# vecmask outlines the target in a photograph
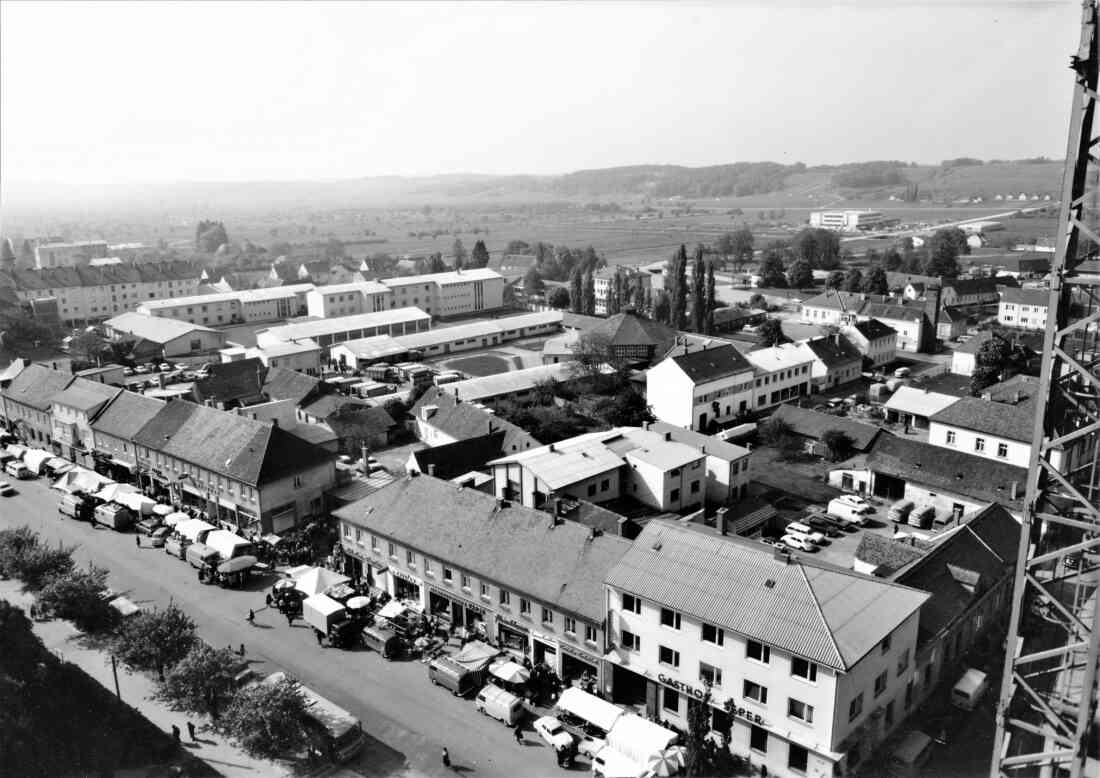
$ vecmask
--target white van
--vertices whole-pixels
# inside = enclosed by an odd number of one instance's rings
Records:
[[[826,541],[825,535],[818,531],[814,530],[809,526],[800,522],[792,522],[786,526],[785,533],[789,535],[801,536],[813,543],[817,545],[823,545]]]
[[[987,674],[974,668],[969,668],[954,686],[951,693],[951,700],[953,705],[964,710],[973,710],[989,688]]]
[[[837,497],[829,502],[827,508],[827,513],[849,521],[860,526],[865,526],[867,517],[860,509]]]
[[[475,697],[475,708],[482,713],[498,720],[511,727],[524,716],[525,712],[522,699],[506,690],[490,684],[482,688]]]

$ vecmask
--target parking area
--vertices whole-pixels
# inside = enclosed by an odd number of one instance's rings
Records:
[[[541,352],[513,345],[499,345],[491,348],[467,351],[460,354],[442,356],[424,361],[441,369],[456,370],[472,377],[486,376],[542,365]]]

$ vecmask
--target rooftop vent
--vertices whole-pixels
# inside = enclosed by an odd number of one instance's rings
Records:
[[[656,551],[660,551],[662,547],[662,544],[660,540],[658,540],[651,546],[652,550]]]
[[[776,582],[772,579],[767,579],[764,584],[766,588],[771,589],[775,587],[776,586]]]

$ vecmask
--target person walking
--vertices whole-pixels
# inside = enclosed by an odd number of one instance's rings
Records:
[[[190,721],[187,722],[187,727],[189,734],[190,739],[193,743],[197,741],[196,734],[196,729],[194,724]]]
[[[177,745],[180,745],[181,741],[181,732],[178,726],[173,724],[171,727],[172,735],[174,740]]]
[[[247,620],[250,624],[254,626],[255,614],[253,609],[249,609]]]
[[[140,548],[141,546],[141,535],[136,533],[135,537],[135,541],[136,547]]]
[[[517,723],[514,729],[514,736],[517,744],[524,745],[524,737],[523,733],[522,724]]]
[[[288,624],[288,628],[293,626],[294,614],[288,610],[286,614]]]
[[[444,767],[451,769],[451,759],[447,748],[443,746],[441,756],[441,761]]]
[[[323,646],[323,634],[320,630],[315,628],[314,630],[317,643],[319,646]]]
[[[266,594],[265,602],[267,607],[269,608],[272,606],[273,600],[271,593],[270,592]]]
[[[245,645],[242,643],[239,648],[238,652],[240,657],[244,657],[246,653],[245,649]]]

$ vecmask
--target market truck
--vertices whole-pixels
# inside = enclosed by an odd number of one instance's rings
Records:
[[[306,623],[327,637],[331,646],[339,648],[348,648],[360,640],[359,625],[349,617],[344,605],[324,594],[317,594],[305,599],[302,603],[302,615]]]
[[[318,748],[333,762],[347,762],[362,750],[366,742],[366,736],[363,731],[361,722],[357,717],[311,689],[299,683],[298,688],[305,702],[305,725],[308,731],[311,743]],[[274,685],[286,679],[285,672],[276,672],[266,677],[262,683]]]

